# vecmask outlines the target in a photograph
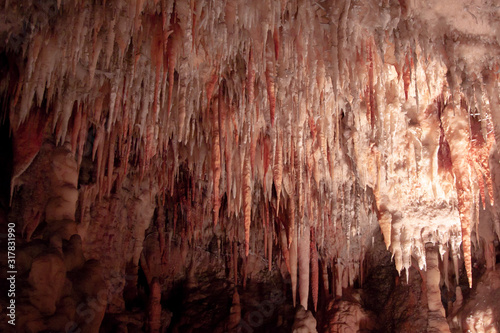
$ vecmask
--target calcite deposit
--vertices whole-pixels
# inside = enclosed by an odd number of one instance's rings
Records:
[[[475,307],[470,303],[484,295],[485,277],[494,273],[498,248],[500,187],[500,110],[499,106],[500,6],[491,0],[315,0],[200,0],[4,0],[0,2],[0,191],[0,223],[16,223],[17,332],[78,332],[116,331],[125,332],[252,331],[340,332],[361,329],[385,332],[407,328],[441,332],[499,326],[494,306]],[[395,305],[413,308],[411,315],[401,314]],[[6,300],[2,300],[0,309],[6,314]],[[5,261],[0,272],[8,274]]]

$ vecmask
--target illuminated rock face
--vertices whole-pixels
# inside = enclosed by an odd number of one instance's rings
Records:
[[[85,294],[100,298],[91,318],[74,318],[74,310],[63,315],[90,331],[100,324],[104,302],[109,315],[123,313],[144,294],[141,282],[151,291],[148,315],[134,320],[147,322],[150,332],[165,329],[173,314],[160,308],[163,290],[166,303],[179,281],[186,281],[186,289],[203,288],[207,274],[231,282],[237,289],[278,275],[288,291],[272,309],[299,304],[322,317],[328,298],[349,298],[351,288],[361,288],[378,264],[368,259],[381,235],[403,284],[416,280],[410,274],[420,274],[427,291],[418,302],[427,305],[427,328],[448,329],[445,316],[457,311],[455,302],[443,309],[438,292],[456,299],[467,289],[460,277],[464,271],[469,286],[473,286],[473,268],[494,270],[500,227],[498,220],[499,154],[496,141],[500,134],[498,102],[498,28],[500,12],[494,2],[466,1],[222,1],[152,0],[131,1],[45,1],[41,3],[25,0],[2,4],[0,32],[0,100],[11,152],[5,164],[12,170],[2,209],[17,226],[24,255],[22,265],[35,292],[45,288],[35,282],[35,276],[48,276],[59,266],[61,279],[42,314],[23,321],[25,327],[50,329],[65,300],[77,307]],[[275,311],[245,312],[245,293],[229,292],[238,296],[220,329],[252,327],[273,318]],[[76,271],[98,273],[102,290],[79,291],[79,283],[64,289],[64,273],[70,281]],[[358,303],[349,301],[332,307],[346,312],[333,318],[366,316]],[[59,253],[43,273],[43,261],[52,251]],[[39,308],[34,295],[23,306]],[[289,324],[281,317],[283,327],[292,328],[293,313]],[[184,321],[174,318],[177,331]],[[349,309],[363,314],[350,316]]]

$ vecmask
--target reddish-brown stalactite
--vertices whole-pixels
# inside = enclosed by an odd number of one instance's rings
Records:
[[[376,119],[375,120],[376,108],[377,110],[374,86],[374,68],[373,49],[372,51],[373,43],[371,42],[367,42],[368,44],[367,48],[368,56],[368,84],[367,91],[368,89],[366,101],[367,103],[367,117],[368,121],[371,125],[372,129],[374,128]],[[407,96],[407,92],[405,91],[405,92]],[[405,83],[406,86],[406,80]]]
[[[273,32],[274,49],[275,53],[275,59],[278,60],[280,51],[279,33],[279,30],[277,26],[275,26]]]
[[[266,62],[265,75],[267,94],[270,110],[270,115],[271,127],[274,127],[275,118],[276,100],[276,89],[275,80],[276,74],[275,61],[275,57],[271,56],[274,52],[274,46],[270,46],[274,43],[272,38],[269,33],[267,39]]]
[[[268,257],[268,270],[271,271],[272,269],[272,262],[273,256],[272,258],[273,246],[273,235],[274,223],[270,224],[270,215],[268,202],[266,201],[264,205],[265,214],[266,226],[269,230],[268,231],[268,237],[267,241],[268,251],[267,249]]]
[[[298,248],[298,259],[299,271],[298,269],[299,277],[299,291],[300,303],[307,311],[308,305],[309,294],[310,280],[310,226],[308,221],[306,222],[303,221],[298,223],[298,242],[297,240]]]
[[[403,77],[404,87],[405,97],[407,101],[408,99],[408,95],[409,87],[411,83],[411,68],[413,65],[413,60],[410,61],[409,57],[407,54],[405,57],[405,63],[403,69]]]
[[[252,108],[254,101],[254,95],[255,75],[255,71],[253,61],[253,57],[252,50],[250,47],[248,59],[247,78],[246,84],[247,86],[247,94],[248,106]]]
[[[71,149],[74,155],[76,153],[78,146],[78,139],[80,134],[82,123],[82,104],[78,104],[76,110],[76,112],[74,116],[73,127],[71,135]]]
[[[281,229],[279,236],[281,251],[288,273],[290,273],[291,274],[290,257],[289,247],[287,238],[287,234],[285,230]]]
[[[206,112],[208,116],[208,111],[210,107],[210,104],[212,100],[212,96],[215,89],[215,87],[218,81],[219,76],[218,75],[218,71],[214,68],[210,77],[210,80],[206,83],[205,88],[207,96],[207,101]]]
[[[290,258],[290,266],[291,278],[292,290],[293,306],[295,307],[296,303],[297,289],[297,277],[298,279],[297,272],[297,264],[298,256],[297,258],[298,252],[297,235],[296,228],[294,228],[292,234],[290,235],[291,241],[289,254]]]
[[[311,228],[310,248],[311,256],[310,254],[311,266],[311,286],[312,298],[314,307],[314,311],[317,311],[317,307],[319,287],[318,288],[319,282],[319,274],[318,259],[318,255],[316,247],[316,241],[314,228]]]
[[[270,145],[271,145],[269,136],[265,135],[263,138],[263,150],[262,148],[263,156],[263,163],[264,177],[267,173],[269,168],[270,162]],[[263,185],[264,193],[266,192],[266,183],[267,182],[263,181]]]
[[[288,224],[287,228],[288,242],[288,247],[290,247],[292,242],[292,236],[295,232],[295,220],[296,212],[295,199],[293,195],[291,195],[288,200]]]
[[[156,117],[159,109],[159,102],[160,84],[162,77],[162,68],[164,60],[164,39],[163,22],[157,15],[153,15],[149,17],[149,21],[152,27],[151,46],[151,58],[153,66],[155,69],[155,84],[154,89],[153,112]]]
[[[212,111],[211,115],[212,123],[212,161],[213,183],[213,195],[212,199],[213,207],[213,221],[215,226],[217,225],[218,221],[220,205],[221,205],[220,192],[221,164],[220,137],[220,122],[219,124],[221,109],[221,103],[220,101],[223,97],[219,94],[219,103],[214,103],[218,105],[212,105]]]
[[[167,50],[166,51],[168,63],[168,82],[169,88],[168,86],[167,109],[167,116],[170,114],[172,97],[173,93],[174,79],[174,75],[177,59],[176,60],[177,54],[177,49],[179,42],[180,37],[181,39],[180,32],[180,28],[177,23],[173,23],[172,32],[166,45]]]
[[[329,283],[328,268],[327,263],[325,260],[321,260],[322,281],[323,287],[323,295],[325,299],[329,296]]]
[[[245,254],[248,258],[249,251],[250,241],[250,233],[251,217],[252,205],[251,174],[251,170],[249,158],[247,153],[245,164],[244,162],[243,179],[243,199],[244,217],[245,239]]]
[[[273,168],[273,179],[277,194],[277,200],[276,211],[278,211],[280,201],[282,184],[283,176],[283,135],[282,131],[280,129],[277,139],[275,152],[275,156]]]

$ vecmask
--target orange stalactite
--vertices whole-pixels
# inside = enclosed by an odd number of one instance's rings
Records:
[[[268,48],[266,56],[267,60],[266,63],[265,76],[267,92],[268,99],[270,110],[270,115],[271,127],[274,127],[275,118],[276,100],[276,87],[275,82],[276,70],[274,61],[273,57],[268,53],[275,53]],[[271,40],[268,40],[268,43],[271,43]]]
[[[280,47],[279,34],[279,30],[277,26],[275,26],[273,32],[273,36],[275,55],[275,59],[278,60],[280,52]]]

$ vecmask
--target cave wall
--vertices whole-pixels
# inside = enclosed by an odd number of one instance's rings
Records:
[[[104,313],[118,315],[149,294],[151,318],[136,317],[151,331],[160,331],[159,316],[166,322],[169,313],[158,308],[159,299],[167,299],[180,280],[193,289],[209,274],[238,288],[279,277],[288,290],[285,299],[317,313],[318,303],[340,319],[339,310],[363,313],[354,302],[328,305],[327,299],[349,299],[349,288],[360,288],[377,265],[367,257],[381,233],[402,284],[414,281],[417,273],[425,285],[423,307],[427,307],[426,326],[449,329],[440,293],[442,286],[455,298],[474,283],[474,271],[494,270],[498,243],[498,190],[499,175],[497,138],[500,133],[498,103],[498,9],[493,2],[437,1],[186,1],[178,0],[134,1],[32,1],[0,2],[0,26],[2,131],[12,152],[6,150],[8,179],[4,183],[2,202],[3,220],[16,222],[21,282],[29,286],[20,299],[23,327],[60,330],[68,323],[92,331],[101,324]],[[58,278],[55,289],[36,282],[35,276],[50,273]],[[78,276],[84,274],[96,279],[96,288],[90,288]],[[295,329],[311,319],[307,312],[299,313]],[[228,322],[246,322],[240,308]],[[46,292],[51,294],[50,305],[36,303]],[[233,295],[233,310],[241,307],[237,290]],[[465,274],[468,287],[459,280]],[[91,307],[85,299],[97,300]]]

